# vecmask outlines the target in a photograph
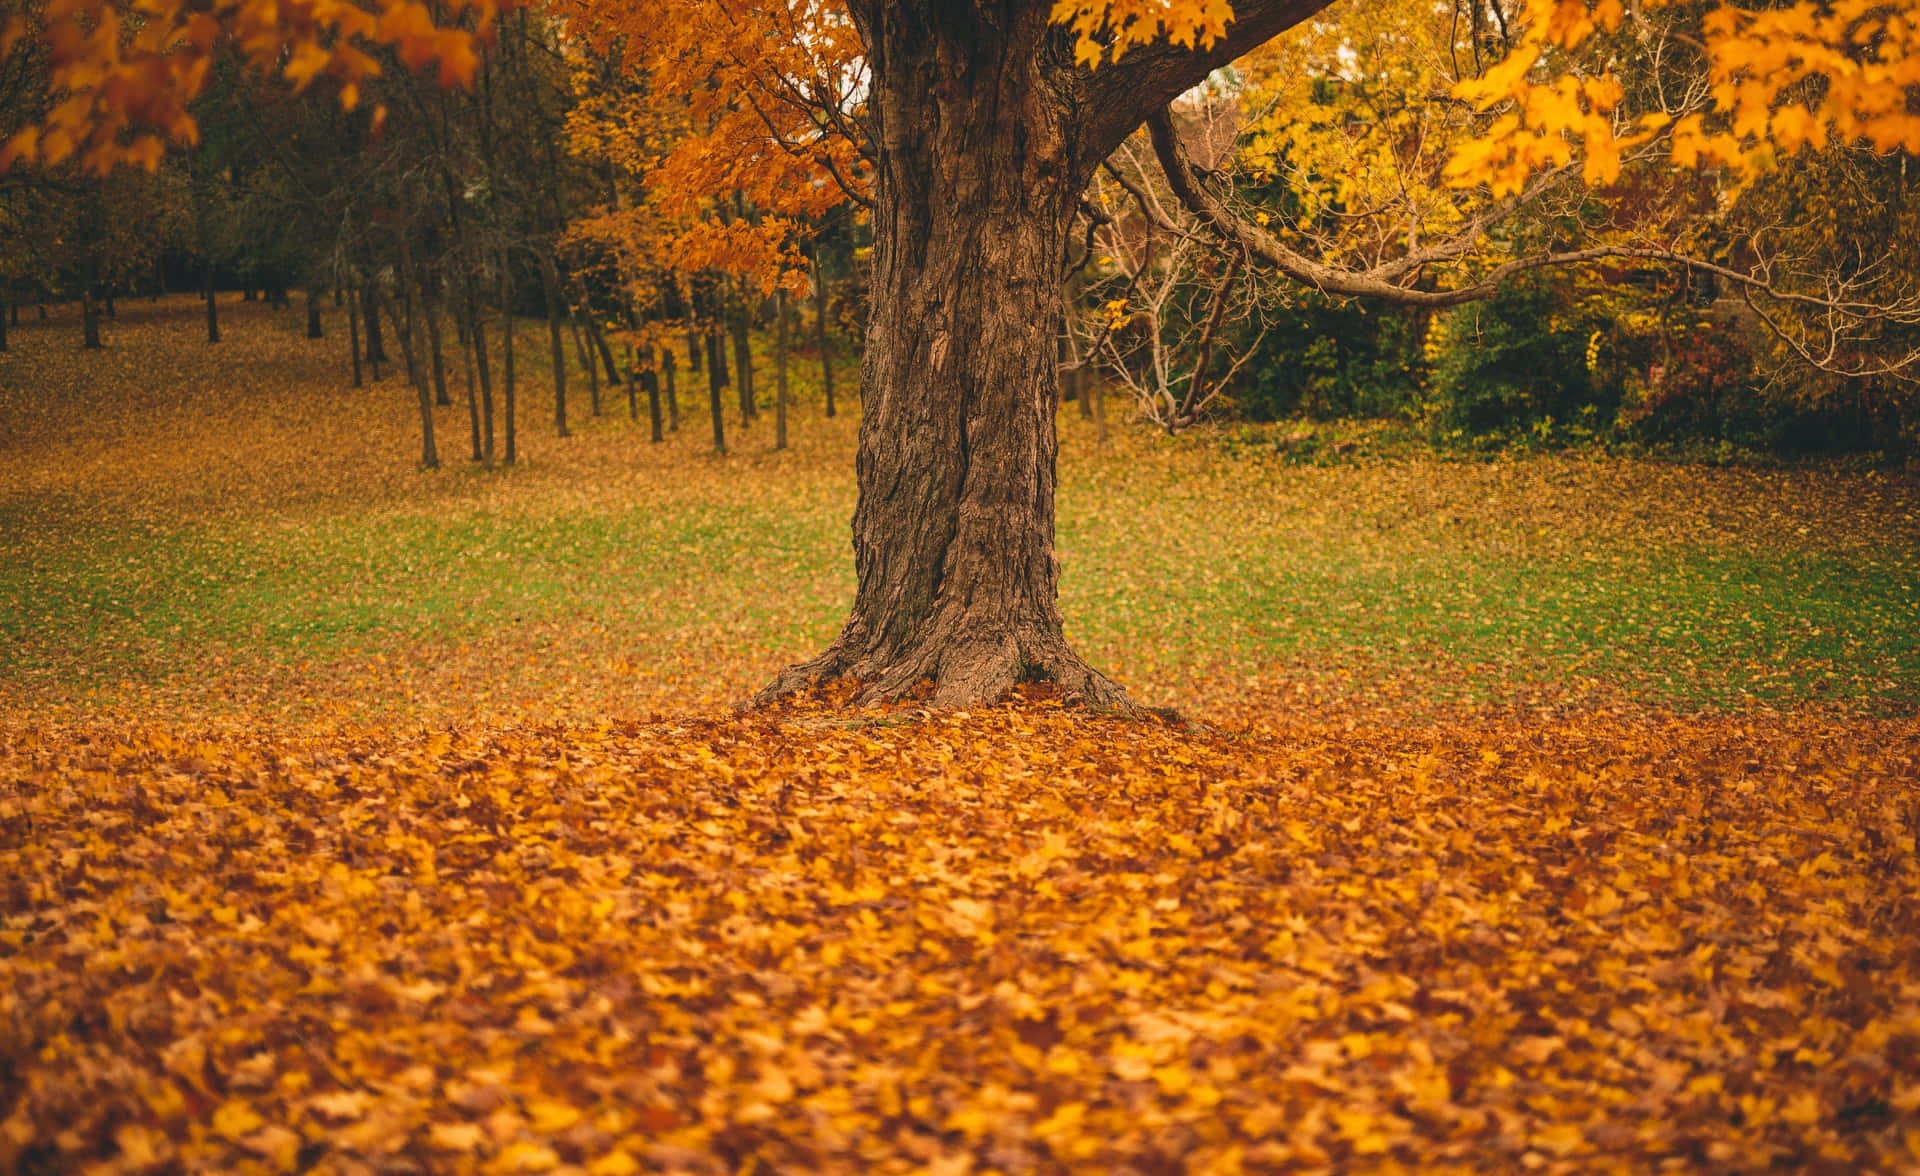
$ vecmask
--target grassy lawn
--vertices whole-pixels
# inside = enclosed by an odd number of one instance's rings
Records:
[[[0,701],[14,710],[225,717],[271,714],[362,722],[522,713],[575,718],[729,702],[830,638],[850,596],[853,420],[822,420],[811,356],[795,359],[794,448],[774,454],[770,416],[743,433],[730,418],[731,457],[711,457],[690,374],[682,371],[683,430],[656,447],[613,395],[595,419],[575,373],[572,440],[553,437],[551,391],[535,365],[522,398],[523,465],[485,470],[465,460],[465,404],[438,413],[443,469],[419,472],[412,396],[398,377],[350,390],[341,339],[302,339],[298,318],[232,302],[227,343],[205,346],[185,300],[127,306],[103,353],[81,354],[73,322],[28,323],[0,363],[0,522]],[[1897,715],[1920,698],[1920,494],[1911,478],[1857,471],[1720,469],[1555,455],[1472,462],[1413,457],[1303,466],[1204,435],[1172,440],[1122,430],[1104,447],[1072,411],[1062,413],[1061,600],[1073,638],[1143,697],[1209,714],[1274,702],[1426,712],[1460,705],[1819,706]]]

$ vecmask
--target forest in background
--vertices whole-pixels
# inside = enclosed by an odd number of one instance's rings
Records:
[[[194,110],[200,141],[145,168],[15,167],[0,175],[0,320],[14,324],[53,301],[79,304],[80,343],[112,345],[114,313],[125,298],[193,290],[207,299],[206,338],[219,338],[214,292],[305,302],[316,333],[320,301],[351,310],[353,381],[399,372],[417,391],[427,464],[456,449],[477,461],[515,460],[519,431],[544,425],[564,435],[580,396],[635,395],[668,427],[682,411],[705,413],[722,448],[721,397],[744,424],[782,399],[738,372],[752,331],[788,332],[846,363],[827,377],[830,398],[855,395],[870,236],[858,190],[766,166],[757,187],[737,173],[690,174],[673,153],[703,114],[678,95],[657,95],[618,43],[578,35],[561,5],[506,13],[468,88],[447,89],[394,57],[346,110],[336,94],[219,61]],[[1464,263],[1465,281],[1527,251],[1657,236],[1685,252],[1881,308],[1835,328],[1795,323],[1779,301],[1694,267],[1626,258],[1532,269],[1503,278],[1492,296],[1439,308],[1329,292],[1288,274],[1227,261],[1169,187],[1142,132],[1111,160],[1089,192],[1067,278],[1071,312],[1059,346],[1062,394],[1105,431],[1108,414],[1180,431],[1201,420],[1296,423],[1260,443],[1310,449],[1341,433],[1315,422],[1377,422],[1442,449],[1605,445],[1715,459],[1846,454],[1905,460],[1920,442],[1920,410],[1906,366],[1917,338],[1901,302],[1913,289],[1916,196],[1907,158],[1835,143],[1739,184],[1678,172],[1663,158],[1633,162],[1608,186],[1555,187],[1502,215]],[[1191,93],[1175,110],[1185,146],[1238,212],[1330,264],[1363,265],[1395,240],[1448,229],[1443,164],[1474,124],[1434,99],[1485,68],[1503,48],[1496,7],[1425,14],[1357,3],[1333,41],[1321,30],[1295,31]],[[47,115],[47,58],[30,49],[9,55],[0,78],[0,143]],[[538,362],[562,391],[551,422],[526,422],[515,404],[515,379]],[[427,403],[450,404],[449,383],[473,389],[474,410],[453,437],[432,435]],[[533,353],[505,354],[507,313],[549,322]],[[1628,58],[1632,85],[1677,84],[1674,64]]]

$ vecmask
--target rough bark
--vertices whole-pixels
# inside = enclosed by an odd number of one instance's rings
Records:
[[[1074,65],[1070,35],[1049,25],[1045,0],[856,0],[848,5],[871,63],[870,119],[875,152],[871,314],[862,369],[858,504],[852,528],[859,588],[839,638],[817,658],[782,672],[759,696],[764,702],[830,677],[864,682],[867,701],[904,696],[930,680],[936,703],[959,705],[995,699],[1021,680],[1050,680],[1062,695],[1099,706],[1133,709],[1124,692],[1068,647],[1056,601],[1055,519],[1054,338],[1061,324],[1060,280],[1073,207],[1094,167],[1152,112],[1239,54],[1325,6],[1326,0],[1244,0],[1226,37],[1204,52],[1162,43],[1131,52],[1121,64],[1092,72]]]
[[[862,371],[863,415],[858,460],[859,500],[853,524],[858,592],[840,638],[819,657],[785,672],[762,693],[766,699],[830,676],[865,681],[867,700],[903,696],[930,679],[936,703],[959,705],[994,699],[1022,680],[1050,680],[1065,694],[1099,706],[1129,707],[1124,692],[1069,649],[1056,601],[1058,566],[1053,553],[1055,469],[1053,338],[1061,318],[1060,263],[1083,170],[1076,168],[1065,100],[1046,80],[1038,48],[1048,39],[1045,5],[981,14],[973,6],[887,5],[870,15],[869,47],[878,36],[873,96],[880,127],[871,282],[873,308]]]

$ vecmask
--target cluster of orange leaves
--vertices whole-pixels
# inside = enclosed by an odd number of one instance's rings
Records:
[[[568,130],[575,152],[616,165],[634,179],[640,197],[604,207],[575,225],[575,236],[612,249],[636,272],[667,257],[681,274],[709,271],[756,278],[767,295],[783,285],[796,295],[806,293],[805,263],[794,247],[805,223],[846,202],[848,188],[863,195],[868,181],[857,143],[819,112],[825,106],[851,113],[859,98],[861,42],[842,8],[826,0],[766,5],[728,0],[675,0],[671,3],[632,3],[627,0],[560,0],[554,9],[603,56],[642,81],[637,91],[613,110],[588,91]],[[755,215],[733,210],[736,194]],[[587,63],[580,73],[595,73],[598,63]]]
[[[156,169],[170,144],[197,144],[199,128],[188,107],[204,92],[215,53],[225,45],[252,68],[282,77],[300,91],[324,76],[337,82],[339,102],[349,110],[358,104],[361,84],[382,71],[370,49],[390,45],[408,68],[436,66],[442,85],[466,85],[478,65],[474,38],[489,36],[495,14],[515,0],[446,0],[438,6],[440,23],[424,0],[385,0],[373,12],[349,0],[48,0],[40,13],[23,4],[0,26],[0,56],[20,52],[30,36],[45,44],[53,104],[42,122],[23,127],[0,148],[0,171],[19,160],[54,165],[76,156],[99,172],[123,162]]]
[[[1552,724],[1488,719],[1418,728],[1282,725],[1223,732],[1089,718],[1043,701],[969,712],[847,711],[817,703],[730,718],[318,740],[24,728],[0,747],[0,1169],[521,1172],[1375,1170],[1889,1170],[1920,1163],[1919,735],[1893,725],[1599,719]]]

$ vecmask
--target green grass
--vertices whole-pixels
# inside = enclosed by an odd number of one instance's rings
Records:
[[[728,701],[831,638],[851,596],[852,423],[820,421],[807,363],[795,364],[794,451],[770,454],[770,419],[740,435],[726,460],[704,454],[705,425],[683,371],[684,429],[670,446],[649,447],[622,412],[590,422],[575,399],[576,440],[552,439],[534,387],[523,421],[531,468],[484,472],[458,461],[463,409],[444,410],[445,469],[416,474],[399,459],[413,425],[396,381],[366,395],[364,412],[381,443],[326,480],[280,434],[239,437],[231,487],[139,475],[144,443],[163,448],[203,422],[156,413],[145,441],[121,429],[90,444],[122,474],[117,489],[40,470],[30,427],[0,513],[36,527],[0,561],[0,703],[16,710],[127,711],[164,715],[316,713],[359,720],[503,710],[569,717]],[[1617,702],[1686,708],[1828,705],[1910,714],[1920,696],[1920,542],[1914,484],[1873,472],[1723,470],[1560,455],[1464,463],[1415,454],[1304,465],[1261,445],[1119,433],[1103,448],[1070,412],[1062,414],[1061,599],[1071,638],[1145,698],[1206,710],[1254,694],[1388,704],[1410,712],[1465,703]],[[319,388],[302,400],[328,412],[350,394]],[[281,471],[268,491],[252,461]]]

